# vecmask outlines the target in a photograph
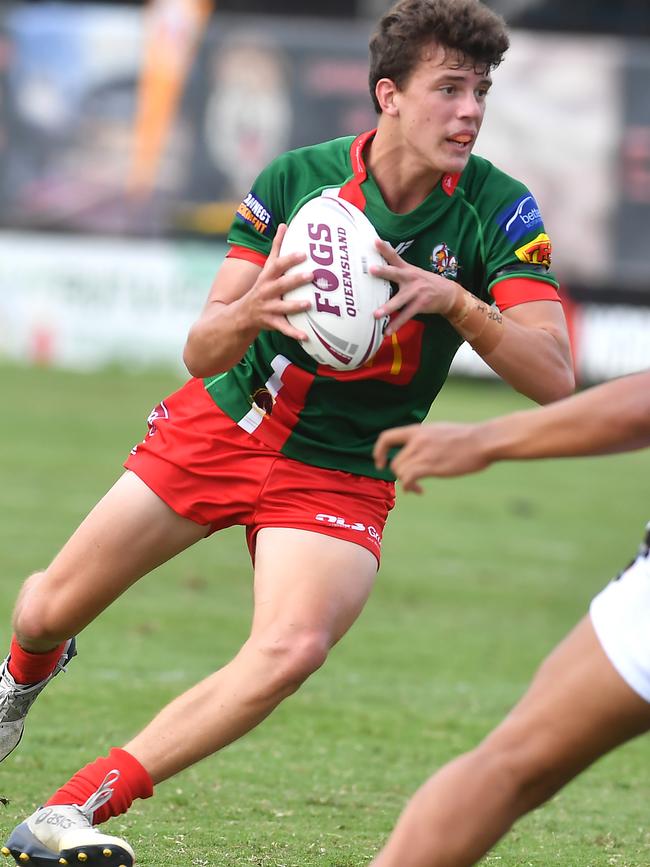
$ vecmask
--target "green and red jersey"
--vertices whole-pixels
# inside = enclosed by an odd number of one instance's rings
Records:
[[[456,281],[479,298],[503,309],[529,300],[558,300],[557,282],[549,270],[551,246],[536,201],[526,187],[474,154],[461,175],[446,175],[421,204],[408,214],[390,212],[365,164],[362,150],[374,132],[356,137],[346,137],[286,153],[276,159],[260,175],[239,208],[229,235],[230,257],[243,258],[264,265],[278,224],[288,221],[302,203],[329,188],[362,209],[380,236],[394,247],[406,261]],[[444,382],[462,338],[442,315],[421,313],[385,340],[371,362],[356,371],[339,372],[317,363],[301,347],[299,343],[275,331],[261,331],[240,362],[225,373],[204,382],[213,400],[244,430],[290,458],[318,466],[391,480],[391,471],[375,469],[371,450],[379,433],[386,428],[423,421]]]

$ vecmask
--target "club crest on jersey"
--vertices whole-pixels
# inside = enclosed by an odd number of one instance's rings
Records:
[[[434,247],[431,254],[430,259],[431,268],[433,272],[450,279],[455,279],[458,274],[458,259],[444,242]]]
[[[236,213],[237,217],[250,225],[258,232],[263,235],[267,233],[272,220],[272,216],[270,212],[259,198],[258,199],[251,190],[247,195],[240,205]]]
[[[499,214],[497,221],[505,235],[512,241],[516,241],[531,231],[543,225],[540,209],[534,197],[528,192]]]
[[[520,247],[515,251],[516,257],[525,263],[545,266],[546,268],[550,267],[551,261],[552,245],[549,236],[544,233],[540,233],[535,239]]]

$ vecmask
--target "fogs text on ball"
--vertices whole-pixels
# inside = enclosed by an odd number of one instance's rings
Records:
[[[284,299],[311,301],[311,309],[288,316],[289,322],[309,336],[301,344],[302,348],[318,362],[339,370],[353,370],[363,365],[375,354],[381,344],[388,317],[376,320],[372,313],[390,298],[390,282],[370,274],[370,266],[383,264],[383,259],[375,247],[378,234],[363,212],[350,203],[326,193],[309,201],[298,210],[290,222],[281,247],[281,255],[297,252],[306,253],[307,260],[289,271],[313,269],[313,282],[285,293]]]

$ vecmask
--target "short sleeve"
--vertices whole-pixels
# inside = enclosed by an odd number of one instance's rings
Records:
[[[509,307],[514,305],[504,298],[512,291],[515,298],[520,290],[524,290],[524,296],[530,295],[531,283],[540,282],[539,298],[526,296],[526,300],[541,300],[548,297],[556,297],[559,284],[551,269],[552,243],[546,231],[539,206],[532,192],[519,182],[492,167],[492,172],[487,176],[482,198],[482,221],[485,244],[484,259],[485,276],[488,292],[495,301],[499,295]],[[502,291],[498,286],[506,280],[509,289]],[[516,283],[512,280],[526,281]]]
[[[232,248],[250,250],[264,257],[268,256],[275,233],[278,225],[286,220],[284,196],[282,194],[282,187],[285,170],[283,157],[279,157],[268,165],[259,175],[237,209],[227,239]]]

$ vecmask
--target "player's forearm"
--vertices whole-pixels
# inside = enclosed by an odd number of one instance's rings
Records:
[[[564,322],[561,327],[555,322],[545,323],[545,327],[520,324],[458,286],[453,304],[446,316],[458,332],[497,374],[521,393],[541,404],[549,403],[572,394],[575,387],[575,381],[568,339]]]
[[[604,454],[632,450],[650,445],[650,371],[609,382],[545,407],[526,411],[491,420],[479,426],[477,433],[490,462],[509,459],[526,459]]]
[[[227,371],[240,361],[257,334],[257,330],[251,327],[241,313],[239,300],[229,304],[213,301],[190,329],[183,353],[184,363],[192,376],[199,377],[211,376]]]
[[[519,392],[540,404],[547,404],[573,394],[575,387],[575,379],[572,361],[568,344],[564,346],[561,337],[541,328],[525,328],[504,317],[502,325],[504,333],[503,338],[496,348],[489,352],[481,353],[480,349],[476,350],[490,367],[505,381]]]

